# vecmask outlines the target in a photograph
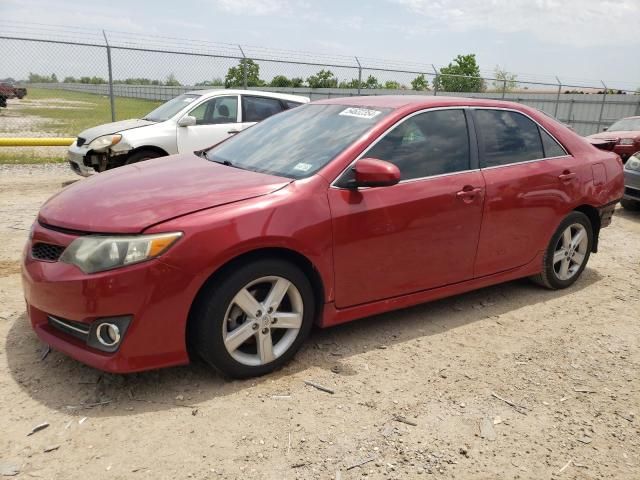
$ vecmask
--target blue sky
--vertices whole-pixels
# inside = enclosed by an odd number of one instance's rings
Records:
[[[133,1],[111,0],[107,2],[64,0],[2,0],[0,7],[0,32],[19,33],[23,21],[164,36],[189,38],[337,55],[356,55],[386,59],[399,63],[404,60],[443,66],[459,53],[475,53],[483,72],[490,74],[496,65],[519,74],[521,80],[530,77],[552,80],[556,74],[566,83],[604,80],[609,84],[631,89],[640,88],[640,36],[637,32],[640,15],[640,0],[484,0],[378,0],[374,1],[322,0],[183,0],[176,2],[145,0]],[[32,31],[34,27],[25,27],[25,33]]]

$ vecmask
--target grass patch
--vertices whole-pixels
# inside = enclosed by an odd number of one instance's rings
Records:
[[[10,149],[0,151],[0,164],[34,164],[57,163],[62,163],[66,162],[66,157],[57,155],[49,156],[43,156],[34,152],[20,152],[12,153]]]
[[[60,90],[37,88],[28,88],[28,94],[26,100],[37,101],[38,105],[31,105],[26,101],[20,111],[27,115],[34,115],[47,120],[42,130],[50,131],[65,136],[76,136],[85,129],[98,125],[111,122],[110,103],[109,97],[101,95]],[[116,120],[120,120],[143,117],[163,102],[142,99],[115,97]],[[46,105],[49,99],[50,104]]]

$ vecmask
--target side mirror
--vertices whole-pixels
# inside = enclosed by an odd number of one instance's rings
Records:
[[[197,125],[197,121],[195,117],[190,115],[186,115],[184,116],[178,120],[177,125],[181,127],[185,127]]]
[[[397,166],[389,162],[373,158],[362,158],[355,163],[353,170],[355,174],[355,178],[351,186],[356,188],[359,187],[379,187],[395,185],[401,180],[400,172]]]
[[[608,127],[604,127],[603,130],[603,131],[607,131],[608,129]]]

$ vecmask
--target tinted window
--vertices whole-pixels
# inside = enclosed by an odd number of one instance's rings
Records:
[[[189,112],[189,115],[196,117],[196,125],[224,124],[229,123],[235,123],[237,120],[237,107],[238,101],[236,96],[229,96],[227,97],[217,97],[209,100],[201,104]]]
[[[488,167],[497,166],[544,158],[541,139],[537,125],[531,120],[525,116],[516,112],[499,110],[475,110],[475,118],[483,153],[481,157],[481,167]]]
[[[544,149],[544,157],[549,158],[563,156],[567,155],[566,151],[563,148],[559,143],[555,140],[544,130],[540,128],[540,133]]]
[[[463,110],[437,110],[416,115],[401,123],[388,133],[365,154],[365,156],[388,161],[395,164],[400,170],[402,179],[419,178],[460,171],[469,169],[469,143],[467,127],[465,116]]]
[[[209,160],[220,162],[229,162],[235,167],[292,178],[302,178],[310,176],[325,165],[386,116],[391,109],[378,108],[372,109],[329,104],[307,104],[271,117],[243,131],[208,151],[206,155]]]
[[[243,122],[258,122],[273,115],[282,111],[283,109],[282,105],[278,99],[262,97],[243,96]]]

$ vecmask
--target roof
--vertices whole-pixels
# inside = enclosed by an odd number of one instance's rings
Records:
[[[298,102],[308,102],[309,98],[307,97],[276,92],[256,90],[232,89],[219,88],[217,89],[211,89],[193,90],[184,92],[188,94],[194,94],[206,96],[213,96],[221,94],[230,95],[254,95],[266,97],[276,98]]]
[[[334,98],[312,102],[318,104],[332,104],[356,106],[386,108],[398,109],[404,107],[410,106],[427,108],[445,106],[496,106],[513,108],[516,107],[520,109],[523,105],[512,102],[480,98],[471,98],[461,97],[413,95],[396,95],[366,96]]]

